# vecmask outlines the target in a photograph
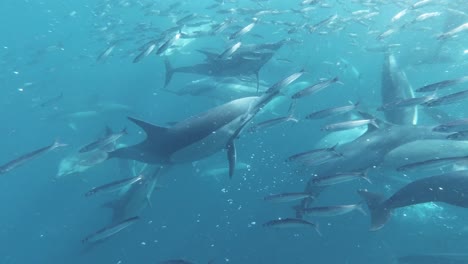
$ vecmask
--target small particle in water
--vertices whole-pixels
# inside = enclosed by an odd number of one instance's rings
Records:
[[[145,246],[146,244],[146,242],[141,242],[141,245]]]
[[[19,93],[20,92],[23,92],[25,90],[22,88],[18,88]]]
[[[13,71],[14,74],[17,75],[20,73],[17,71]]]

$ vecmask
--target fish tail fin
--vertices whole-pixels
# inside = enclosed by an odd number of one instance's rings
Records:
[[[165,61],[165,71],[166,69],[165,75],[165,79],[164,88],[167,87],[171,80],[174,73],[174,70],[171,64],[167,58]]]
[[[365,203],[361,202],[356,205],[356,210],[358,211],[365,216],[367,216],[367,212],[364,210],[363,205]]]
[[[320,228],[318,223],[315,223],[314,226],[315,231],[317,232],[320,237],[323,237],[322,232],[321,234]]]
[[[128,135],[128,132],[127,127],[124,127],[121,132],[123,135]]]
[[[377,119],[373,118],[375,119],[371,119],[370,122],[371,125],[378,129],[379,128],[380,128],[377,122]]]
[[[146,201],[149,207],[152,208],[153,208],[152,203],[150,199],[150,197],[146,196]]]
[[[371,224],[370,231],[376,231],[380,229],[387,223],[391,216],[391,210],[386,208],[382,206],[385,199],[382,195],[370,192],[366,190],[358,190],[358,194],[363,198],[369,209],[371,217]]]
[[[63,143],[62,144],[60,140],[56,139],[52,145],[50,149],[52,150],[57,148],[64,147],[68,146],[68,144]]]
[[[363,171],[362,174],[362,179],[366,180],[368,183],[372,184],[372,182],[368,176],[368,172],[369,170],[367,169]]]

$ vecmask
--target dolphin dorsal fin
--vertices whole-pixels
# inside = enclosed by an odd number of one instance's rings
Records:
[[[220,55],[216,53],[203,50],[199,50],[199,49],[196,51],[206,56],[206,61],[209,62],[216,60],[216,58]]]
[[[160,138],[167,132],[167,128],[154,125],[149,123],[132,117],[128,117],[128,119],[143,129],[147,135],[148,138]]]

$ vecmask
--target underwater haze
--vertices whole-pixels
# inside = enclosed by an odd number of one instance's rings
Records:
[[[3,0],[0,4],[0,122],[1,126],[0,175],[0,264],[53,263],[145,264],[214,263],[435,264],[468,263],[468,2],[464,0],[108,0],[81,1],[65,0]]]

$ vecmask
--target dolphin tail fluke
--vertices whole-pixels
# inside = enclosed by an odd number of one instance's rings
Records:
[[[370,231],[376,231],[382,228],[387,223],[391,216],[392,211],[384,207],[383,203],[385,200],[384,196],[364,190],[359,190],[358,193],[365,201],[369,209],[371,217],[371,224]]]
[[[164,88],[166,88],[170,82],[174,73],[174,69],[168,59],[166,59],[165,62],[165,79]]]

